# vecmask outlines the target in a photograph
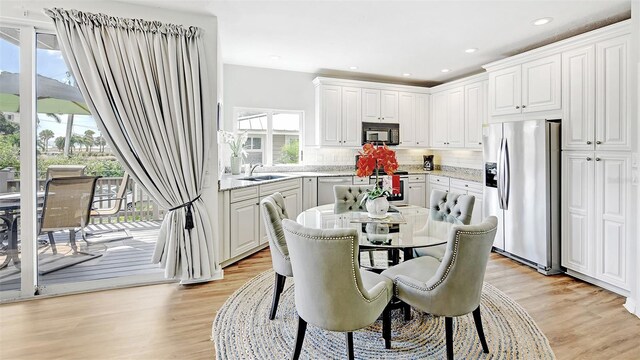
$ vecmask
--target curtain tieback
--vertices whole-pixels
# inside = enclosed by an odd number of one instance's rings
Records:
[[[201,198],[201,195],[198,195],[197,197],[185,203],[170,209],[169,210],[169,211],[173,211],[181,208],[186,207],[187,209],[185,217],[185,228],[186,230],[190,230],[194,228],[193,216],[191,211],[192,205],[194,202]]]

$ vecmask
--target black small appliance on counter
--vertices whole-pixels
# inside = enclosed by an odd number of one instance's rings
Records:
[[[423,155],[423,170],[428,171],[430,171],[435,170],[434,159],[433,161],[434,155]]]

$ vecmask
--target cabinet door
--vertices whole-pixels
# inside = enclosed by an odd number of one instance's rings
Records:
[[[447,144],[448,147],[457,147],[461,148],[464,147],[465,130],[464,117],[464,87],[460,87],[448,91],[448,99],[447,103],[448,107],[447,111],[448,115]]]
[[[303,190],[303,211],[313,207],[317,206],[317,177],[305,177],[302,184]]]
[[[627,98],[629,71],[629,57],[630,39],[628,35],[596,44],[596,150],[631,150],[630,136],[631,130],[629,117],[630,105]]]
[[[361,142],[362,130],[361,124],[362,120],[361,88],[343,87],[342,90],[342,121],[341,142],[342,146],[359,146]]]
[[[231,257],[235,257],[260,245],[260,224],[258,199],[250,199],[230,204],[230,253]]]
[[[400,126],[400,144],[404,146],[411,146],[416,145],[416,97],[414,93],[399,92],[399,103],[398,118]]]
[[[432,115],[430,121],[431,125],[430,129],[431,135],[431,145],[435,147],[445,147],[447,140],[447,93],[445,92],[441,92],[432,95]]]
[[[449,186],[447,185],[438,184],[431,182],[430,185],[430,191],[437,190],[443,191],[445,192],[449,192],[450,190]]]
[[[521,114],[521,65],[492,72],[489,73],[489,83],[490,115],[495,116],[517,114]]]
[[[426,147],[429,143],[429,107],[430,95],[426,94],[416,94],[416,122],[415,126],[416,140],[416,145],[422,147]]]
[[[592,45],[563,53],[562,58],[562,88],[564,99],[562,127],[562,150],[593,150],[595,141],[595,46]]]
[[[381,94],[380,90],[362,89],[362,121],[367,122],[381,122],[380,107],[380,98]]]
[[[381,103],[380,110],[381,121],[389,123],[398,123],[398,91],[390,91],[382,90],[380,99]]]
[[[285,202],[286,211],[287,209],[288,218],[295,221],[297,217],[302,211],[302,194],[300,188],[295,188],[297,189],[292,189],[281,192]]]
[[[630,182],[630,155],[625,153],[596,152],[595,157],[595,210],[595,238],[596,278],[629,291],[629,277],[627,271],[630,247],[628,243],[626,218],[627,214],[627,203],[630,196],[628,186]]]
[[[483,210],[484,206],[483,201],[483,192],[468,191],[468,195],[471,195],[475,197],[474,206],[472,212],[471,224],[477,224],[481,223],[484,219]]]
[[[407,199],[409,204],[421,207],[426,207],[426,196],[425,183],[407,183],[408,187],[407,195],[409,199]]]
[[[561,109],[561,54],[551,56],[526,63],[522,65],[522,113],[528,113],[542,111],[557,110]]]
[[[561,217],[562,230],[561,241],[561,265],[569,269],[592,276],[593,260],[592,261],[593,247],[594,185],[594,161],[592,152],[562,152]]]
[[[326,146],[339,146],[341,141],[342,107],[342,101],[341,86],[321,85],[320,88],[320,125],[321,129],[320,133],[320,144]]]
[[[464,102],[465,108],[464,117],[465,125],[465,148],[482,148],[482,127],[485,117],[485,106],[484,85],[482,81],[477,83],[465,86]]]

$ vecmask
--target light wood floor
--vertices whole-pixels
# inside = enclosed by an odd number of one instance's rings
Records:
[[[211,359],[215,356],[210,338],[211,325],[216,311],[232,293],[250,278],[271,267],[269,251],[265,250],[245,260],[226,268],[224,280],[207,284],[187,287],[171,284],[148,286],[75,295],[9,304],[0,306],[0,359]],[[493,253],[485,279],[506,293],[520,304],[531,314],[548,338],[558,359],[638,359],[640,355],[640,319],[630,314],[622,306],[625,299],[607,291],[566,276],[545,277],[528,268]]]

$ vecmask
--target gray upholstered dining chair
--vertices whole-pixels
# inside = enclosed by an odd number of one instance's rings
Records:
[[[373,185],[334,185],[334,196],[335,204],[340,207],[346,210],[366,211],[365,205],[362,200],[367,190],[373,189]]]
[[[480,311],[480,303],[485,271],[497,228],[497,218],[491,215],[483,223],[475,225],[454,225],[450,231],[445,253],[441,262],[430,256],[419,257],[399,264],[384,271],[382,275],[394,280],[396,296],[402,301],[416,309],[437,316],[445,316],[445,322],[447,359],[453,359],[453,317],[465,315],[472,312],[479,338],[485,353],[489,353],[482,326]]]
[[[269,319],[273,320],[276,315],[279,299],[284,287],[287,277],[293,276],[287,245],[282,227],[282,220],[288,218],[283,196],[278,191],[272,195],[266,197],[260,202],[262,216],[265,227],[270,249],[275,278],[274,290],[271,309]]]
[[[295,279],[295,303],[298,316],[298,328],[293,358],[298,360],[304,339],[307,323],[329,331],[346,332],[348,359],[354,359],[352,331],[363,328],[373,323],[383,314],[383,336],[386,348],[390,348],[391,326],[390,310],[388,305],[393,295],[393,285],[391,280],[373,272],[360,270],[358,262],[358,233],[356,229],[338,229],[324,230],[307,228],[286,218],[282,223],[289,250],[292,268]]]
[[[469,225],[471,220],[475,201],[475,197],[471,195],[466,195],[436,190],[432,190],[430,197],[430,216],[432,220],[439,221],[443,221],[451,223]],[[445,253],[446,248],[446,244],[424,248],[418,248],[414,250],[414,257],[427,256],[431,256],[441,261]]]

